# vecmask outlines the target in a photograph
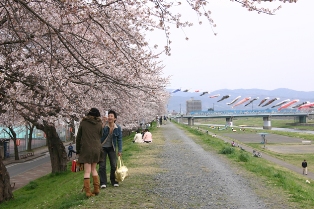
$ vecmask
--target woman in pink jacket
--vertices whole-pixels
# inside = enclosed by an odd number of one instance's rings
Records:
[[[145,131],[143,139],[144,142],[148,143],[152,142],[152,135],[147,128],[146,130],[145,128]]]

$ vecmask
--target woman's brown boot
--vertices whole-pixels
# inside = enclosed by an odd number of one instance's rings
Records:
[[[92,193],[96,195],[98,195],[100,191],[100,187],[99,176],[92,176],[93,178],[93,183],[94,189]]]
[[[95,196],[92,192],[91,194],[90,185],[90,179],[88,178],[84,178],[84,189],[87,197]]]

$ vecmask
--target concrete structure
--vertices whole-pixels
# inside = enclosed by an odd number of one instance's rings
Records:
[[[194,100],[193,97],[191,99],[186,101],[186,114],[188,114],[192,112],[198,111],[202,111],[202,101],[200,100]]]
[[[299,123],[307,123],[307,117],[309,116],[304,115],[306,116],[299,116]]]
[[[232,122],[233,117],[226,117],[226,126],[233,127],[233,120]]]
[[[271,129],[271,125],[270,116],[265,116],[267,117],[263,117],[263,129]]]

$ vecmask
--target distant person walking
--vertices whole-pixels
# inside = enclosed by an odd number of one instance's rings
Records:
[[[157,114],[156,119],[157,127],[160,127],[160,124],[158,115]]]
[[[76,139],[78,162],[80,163],[84,163],[84,188],[87,198],[99,194],[100,185],[99,181],[99,177],[96,168],[97,163],[104,160],[103,157],[103,153],[101,147],[100,139],[102,135],[102,122],[100,118],[100,114],[99,110],[95,108],[91,108],[86,117],[84,117],[80,123]],[[94,189],[91,193],[90,186],[90,174],[92,174]]]
[[[159,121],[160,125],[162,125],[162,122],[163,118],[164,117],[160,116]]]
[[[302,163],[303,171],[303,175],[307,175],[307,163],[305,159],[304,160]]]
[[[68,152],[69,150],[68,154],[68,158],[72,158],[72,153],[76,153],[76,152],[73,147],[72,143],[70,143],[68,147]]]

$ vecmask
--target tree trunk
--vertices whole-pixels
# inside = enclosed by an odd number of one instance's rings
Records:
[[[13,198],[13,194],[12,191],[13,189],[10,184],[10,177],[8,172],[5,166],[4,166],[1,154],[0,152],[0,203],[4,202],[5,201],[9,200]]]
[[[28,140],[28,147],[27,145],[28,149],[26,150],[31,151],[32,150],[32,146],[31,148],[32,142],[32,137],[34,129],[35,126],[32,124],[28,124],[30,125],[26,127],[29,129]]]
[[[16,144],[16,138],[12,139],[14,142],[14,152],[15,160],[19,160],[19,156],[18,147]]]
[[[10,133],[10,136],[14,143],[14,152],[15,160],[19,160],[19,156],[18,149],[16,142],[16,133],[13,128],[14,127],[9,126],[11,127],[8,127],[10,131],[11,135]]]
[[[49,124],[45,123],[43,127],[43,131],[45,132],[47,138],[48,148],[50,155],[52,169],[52,173],[63,172],[67,170],[67,154],[65,150],[65,147],[62,142],[57,133],[56,129],[54,125]]]

